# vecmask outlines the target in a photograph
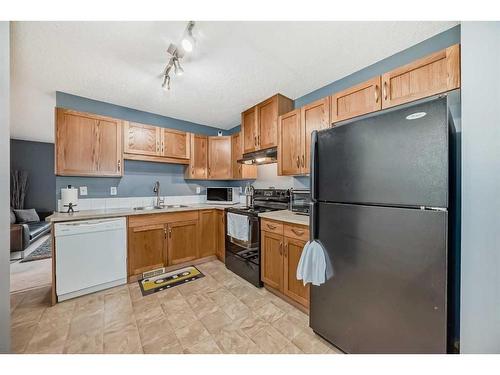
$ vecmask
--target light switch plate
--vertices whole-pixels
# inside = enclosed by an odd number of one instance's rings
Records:
[[[110,187],[110,194],[113,195],[117,195],[117,187]]]
[[[196,187],[196,193],[199,194],[201,193],[201,188],[200,187]]]
[[[87,196],[88,192],[87,191],[87,186],[81,186],[79,187],[80,193],[80,195],[83,196]]]

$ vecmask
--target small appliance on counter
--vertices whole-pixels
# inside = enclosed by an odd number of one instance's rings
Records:
[[[210,204],[236,204],[240,202],[240,198],[239,197],[240,193],[239,191],[240,187],[207,187],[207,195],[206,202]]]
[[[78,210],[78,189],[74,188],[70,185],[68,185],[67,188],[61,188],[61,201],[60,212],[68,213],[77,212]]]
[[[300,189],[290,189],[290,210],[296,214],[309,215],[310,205],[311,200],[310,197],[310,190]]]
[[[248,183],[245,187],[245,191],[244,189],[245,195],[245,206],[249,208],[252,208],[254,204],[254,194],[255,190],[253,186]]]

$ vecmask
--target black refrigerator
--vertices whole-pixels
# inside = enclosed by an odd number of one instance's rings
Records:
[[[334,274],[324,285],[311,287],[310,326],[315,332],[343,351],[349,353],[447,353],[450,324],[448,306],[450,302],[449,280],[450,125],[449,98],[445,95],[411,105],[384,111],[328,129],[313,133],[311,148],[311,229],[313,236],[323,244]]]

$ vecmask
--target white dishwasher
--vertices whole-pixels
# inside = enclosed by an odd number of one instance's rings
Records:
[[[59,301],[61,301],[126,283],[128,278],[126,269],[127,259],[126,226],[126,218],[117,218],[59,223],[55,223],[55,252],[56,274],[56,292]]]

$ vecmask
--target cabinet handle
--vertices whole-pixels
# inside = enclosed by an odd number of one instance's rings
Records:
[[[169,237],[170,238],[172,238],[172,232],[170,227],[168,231]]]
[[[260,133],[257,137],[257,145],[260,146]]]
[[[305,165],[305,158],[303,154],[302,156],[302,166],[304,169]]]
[[[283,255],[283,244],[281,241],[280,244],[279,251],[280,255]]]
[[[287,257],[288,253],[288,244],[286,241],[285,246],[284,256]]]
[[[300,156],[297,156],[297,160],[296,162],[298,169],[300,166]]]
[[[168,229],[164,228],[164,237],[166,240],[167,236],[167,230]]]
[[[290,229],[292,230],[292,232],[299,236],[303,235],[304,233],[304,231],[295,229],[295,228]]]
[[[387,81],[384,81],[383,86],[383,90],[384,100],[387,100]]]
[[[191,174],[194,175],[194,166],[191,166]]]
[[[272,230],[276,229],[276,226],[272,225],[268,223],[267,224],[267,225],[269,229],[274,229]]]
[[[121,170],[121,160],[118,160],[117,167],[119,173]]]
[[[209,166],[208,171],[208,175],[210,178],[211,173],[211,169]]]
[[[375,103],[378,103],[379,99],[379,89],[378,85],[375,85]]]
[[[161,147],[161,151],[163,155],[164,152],[164,143],[162,140]]]

